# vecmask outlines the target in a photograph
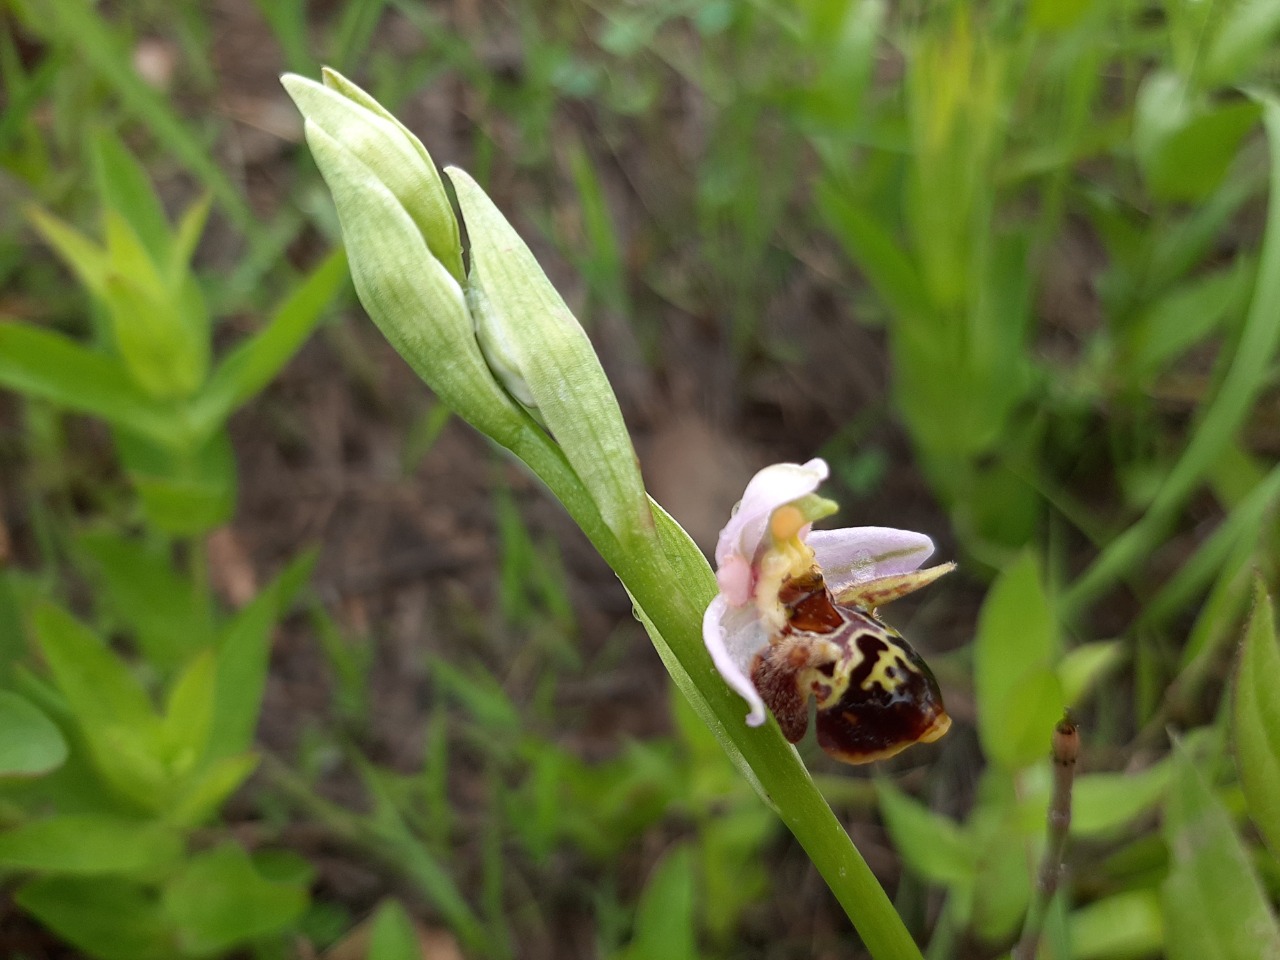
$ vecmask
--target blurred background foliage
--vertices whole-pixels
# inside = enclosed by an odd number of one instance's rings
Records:
[[[1048,734],[1066,706],[1083,725],[1067,883],[1045,912],[1041,957],[1249,959],[1279,954],[1280,664],[1268,592],[1276,584],[1280,341],[1280,4],[1270,0],[755,0],[552,0],[114,2],[8,0],[0,16],[0,951],[10,957],[649,958],[859,956],[860,944],[805,860],[666,682],[614,579],[526,477],[449,419],[363,321],[346,282],[333,213],[276,76],[329,64],[357,79],[415,129],[440,161],[468,167],[514,218],[587,326],[618,389],[653,492],[706,545],[755,467],[820,454],[832,461],[844,521],[925,529],[963,572],[891,618],[931,659],[958,723],[949,738],[868,770],[835,767],[809,743],[800,748],[931,960],[1004,956],[1029,914],[1049,792]]]

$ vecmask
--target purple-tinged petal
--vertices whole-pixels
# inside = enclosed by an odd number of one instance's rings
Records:
[[[816,561],[822,569],[829,588],[838,595],[852,585],[881,577],[905,573],[915,570],[934,552],[933,541],[924,534],[891,528],[877,527],[856,527],[834,530],[815,530],[810,533],[806,542],[814,551]]]
[[[774,464],[759,471],[749,483],[732,517],[721,532],[716,551],[717,566],[724,566],[729,557],[736,555],[743,556],[750,562],[765,535],[770,517],[775,509],[814,492],[828,476],[828,466],[821,458],[815,458],[802,465],[790,463]]]
[[[749,726],[759,726],[765,719],[764,703],[750,678],[751,665],[756,655],[768,647],[768,641],[756,611],[751,607],[731,608],[723,596],[718,595],[710,603],[704,615],[703,630],[704,642],[718,671],[727,683],[746,700],[751,708],[745,720]]]

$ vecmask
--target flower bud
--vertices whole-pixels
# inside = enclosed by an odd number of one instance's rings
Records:
[[[524,412],[518,408],[492,374],[477,343],[460,281],[462,273],[458,227],[438,173],[424,149],[383,111],[370,109],[368,95],[351,96],[354,87],[334,74],[328,79],[343,86],[341,92],[291,74],[282,79],[306,119],[306,137],[336,204],[353,278],[362,304],[390,342],[443,401],[479,429],[508,447],[519,431],[533,428]]]
[[[461,170],[448,170],[470,243],[470,271],[465,274],[457,220],[439,173],[422,144],[370,96],[335,72],[325,70],[325,85],[288,74],[282,81],[306,118],[306,136],[337,206],[355,285],[362,303],[390,341],[443,400],[480,429],[508,447],[521,430],[536,431],[529,415],[546,427],[613,534],[624,544],[653,534],[653,522],[636,457],[616,399],[590,341],[523,241],[479,186]]]
[[[459,227],[436,166],[420,140],[366,92],[335,71],[324,68],[324,85],[290,74],[281,80],[310,125],[320,127],[370,168],[377,180],[391,192],[418,228],[431,252],[460,284],[465,281]]]
[[[467,295],[479,341],[491,368],[518,399],[545,424],[596,503],[608,527],[622,540],[650,531],[653,523],[636,455],[615,396],[588,337],[519,235],[475,181],[466,172],[450,167],[445,171],[453,184],[470,242],[470,267]]]

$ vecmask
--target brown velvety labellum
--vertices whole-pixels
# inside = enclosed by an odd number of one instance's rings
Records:
[[[775,717],[782,732],[789,742],[795,743],[802,739],[808,729],[809,717],[808,693],[800,691],[796,668],[786,663],[783,657],[774,658],[775,649],[770,649],[763,657],[757,656],[752,676],[753,683]]]
[[[863,632],[853,640],[864,658],[852,672],[849,683],[837,703],[818,711],[816,721],[818,742],[827,753],[848,763],[864,763],[893,756],[912,744],[937,740],[950,728],[950,719],[945,710],[938,684],[924,661],[905,640],[887,633],[880,635]],[[878,670],[878,679],[871,679]]]
[[[787,610],[789,620],[788,625],[791,630],[818,633],[829,633],[839,629],[846,621],[837,609],[821,575],[812,571],[805,576],[792,578],[786,581],[779,590],[779,600]]]
[[[917,742],[931,742],[941,737],[951,726],[936,680],[922,658],[899,635],[860,606],[835,602],[817,570],[786,582],[778,594],[788,613],[788,622],[766,652],[753,664],[752,679],[789,741],[798,742],[807,730],[809,696],[817,697],[817,741],[827,753],[844,762],[859,764],[889,757]]]

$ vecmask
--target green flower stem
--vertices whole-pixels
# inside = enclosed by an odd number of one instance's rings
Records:
[[[812,780],[793,746],[785,740],[773,719],[755,730],[745,724],[746,706],[717,673],[702,640],[702,613],[717,591],[714,576],[700,550],[677,525],[657,508],[658,529],[644,547],[621,548],[559,449],[546,438],[529,432],[511,449],[548,484],[627,588],[638,608],[637,612],[658,634],[653,638],[670,672],[735,761],[749,768],[743,772],[792,832],[828,884],[876,960],[921,960],[921,953],[886,894]]]

